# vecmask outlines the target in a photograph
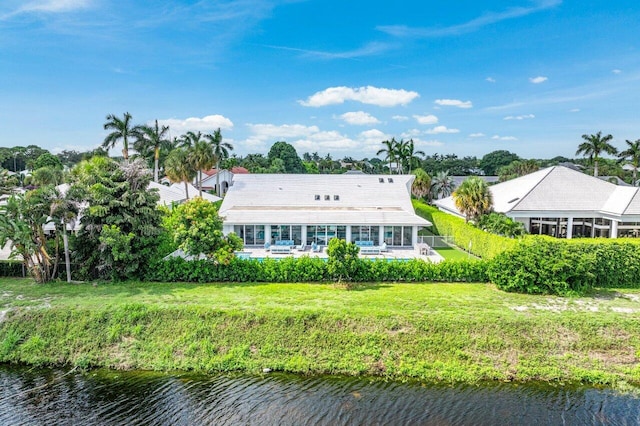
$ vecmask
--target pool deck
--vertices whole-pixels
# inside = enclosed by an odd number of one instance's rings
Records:
[[[444,258],[434,250],[430,250],[429,255],[421,255],[419,249],[407,248],[390,248],[379,254],[360,254],[359,257],[366,259],[419,259],[435,263],[441,262]],[[323,247],[321,251],[317,252],[312,252],[309,246],[303,251],[294,249],[288,254],[275,254],[268,251],[261,247],[244,246],[243,253],[250,253],[250,258],[256,258],[260,259],[267,258],[281,259],[287,257],[292,257],[296,258],[304,256],[323,258],[328,258],[326,251],[326,247]]]

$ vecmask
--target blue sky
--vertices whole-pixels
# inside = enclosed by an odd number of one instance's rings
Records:
[[[137,124],[159,119],[171,125],[173,137],[192,129],[209,132],[220,126],[225,139],[234,145],[236,154],[265,153],[279,139],[293,144],[299,152],[332,153],[334,157],[373,157],[385,138],[413,138],[418,148],[429,154],[483,155],[497,149],[507,149],[526,158],[549,158],[559,155],[572,157],[584,133],[612,133],[616,147],[623,148],[625,139],[640,139],[640,38],[638,34],[640,7],[635,1],[520,0],[510,1],[291,1],[63,0],[3,0],[0,4],[0,146],[36,144],[56,152],[65,149],[87,150],[99,145],[106,133],[102,128],[106,115],[130,112]]]

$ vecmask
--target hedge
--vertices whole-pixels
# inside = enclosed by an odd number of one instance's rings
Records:
[[[215,282],[322,282],[333,281],[329,275],[326,260],[304,256],[299,258],[272,259],[256,260],[234,259],[227,265],[217,264],[208,260],[187,261],[179,257],[158,262],[152,269],[146,278],[150,281]],[[485,261],[471,260],[447,261],[435,264],[421,260],[397,261],[358,259],[356,272],[346,280],[353,282],[475,282],[488,282],[487,270],[489,264]]]
[[[440,211],[436,208],[414,199],[412,201],[416,214],[432,222],[435,233],[442,236],[452,236],[454,244],[466,250],[470,250],[475,255],[485,259],[491,259],[500,253],[513,247],[517,244],[517,240],[489,233],[479,229],[464,221],[464,219]]]
[[[534,294],[578,294],[596,288],[640,288],[640,241],[631,239],[579,239],[563,240],[542,236],[532,236],[520,241],[514,248],[500,254],[493,259],[488,269],[489,279],[502,290]]]
[[[23,271],[22,262],[14,260],[0,260],[0,277],[23,277]]]

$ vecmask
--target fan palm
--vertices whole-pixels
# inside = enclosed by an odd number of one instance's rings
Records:
[[[136,140],[133,145],[135,150],[142,156],[147,159],[153,156],[154,164],[154,181],[158,183],[159,177],[159,163],[161,150],[169,150],[172,142],[166,137],[169,132],[169,126],[159,126],[158,120],[155,120],[155,125],[151,126],[145,125],[137,126],[132,130]]]
[[[423,198],[430,193],[431,185],[431,178],[423,169],[419,168],[414,171],[415,176],[415,180],[413,182],[411,190],[413,195],[418,198]]]
[[[185,148],[176,148],[170,152],[165,161],[165,172],[170,181],[174,183],[183,182],[185,186],[186,199],[189,200],[188,187],[188,183],[194,179],[196,173],[190,161],[190,156],[189,151]]]
[[[598,177],[598,160],[601,153],[607,153],[613,155],[617,153],[617,149],[608,142],[614,138],[610,134],[602,136],[601,132],[596,133],[598,134],[592,135],[583,134],[582,137],[585,141],[579,145],[575,155],[582,154],[589,157],[589,161],[593,161],[594,165],[594,176]]]
[[[637,171],[640,166],[640,139],[634,141],[625,140],[627,145],[629,145],[627,149],[619,153],[619,157],[621,161],[625,160],[629,160],[633,168],[633,185],[636,186],[637,176]]]
[[[128,161],[129,155],[129,138],[132,134],[133,129],[131,125],[132,116],[127,111],[121,119],[110,113],[106,118],[106,121],[104,125],[104,130],[113,130],[105,138],[102,144],[102,147],[108,150],[114,147],[122,139],[123,147],[122,153],[125,161]]]
[[[220,184],[219,180],[220,164],[221,162],[229,157],[229,151],[233,150],[233,145],[228,142],[224,142],[222,137],[220,127],[211,134],[204,135],[205,137],[213,147],[213,152],[216,169],[216,182],[217,194],[220,198],[222,196]]]
[[[456,208],[465,215],[465,221],[475,220],[482,215],[491,212],[493,203],[492,195],[486,182],[478,176],[473,176],[466,179],[453,193],[453,197]]]
[[[452,193],[454,188],[454,184],[453,179],[449,175],[448,171],[441,171],[436,174],[432,179],[431,190],[433,198],[443,198],[448,197]]]

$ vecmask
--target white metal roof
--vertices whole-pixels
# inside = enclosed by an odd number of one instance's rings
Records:
[[[529,212],[561,212],[565,213],[570,212],[590,214],[596,213],[619,216],[624,215],[640,215],[640,197],[638,193],[638,188],[619,186],[569,168],[561,166],[552,166],[524,176],[491,186],[490,190],[493,197],[495,211],[516,216],[525,214]],[[455,214],[462,215],[455,207],[452,196],[434,202],[440,208]]]
[[[386,224],[430,226],[429,222],[415,215],[410,198],[410,188],[414,178],[410,175],[362,175],[350,174],[332,175],[302,174],[239,174],[234,176],[233,184],[230,188],[220,208],[220,213],[227,224]]]

